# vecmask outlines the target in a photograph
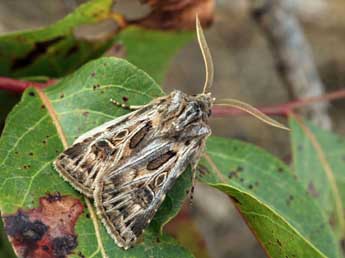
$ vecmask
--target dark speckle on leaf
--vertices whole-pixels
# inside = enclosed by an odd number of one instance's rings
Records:
[[[336,216],[334,212],[333,211],[329,217],[329,224],[333,227],[337,226],[336,225]]]
[[[47,193],[47,200],[50,202],[61,201],[62,197],[60,192],[56,192],[52,194],[51,193]]]
[[[279,173],[283,173],[284,171],[285,170],[281,167],[278,167],[277,172]]]
[[[236,170],[239,172],[242,172],[243,171],[243,167],[239,166],[238,166]]]
[[[125,103],[126,102],[129,100],[127,96],[123,96],[122,99]]]
[[[89,112],[86,111],[81,114],[86,117],[87,116],[89,115]]]
[[[294,196],[293,195],[289,195],[288,199],[286,201],[287,205],[289,206],[294,199]]]
[[[232,179],[233,178],[237,178],[239,175],[240,174],[236,171],[230,171],[228,175],[228,178]]]
[[[29,91],[29,96],[30,96],[34,97],[35,95],[35,93],[31,91],[30,93]]]
[[[281,247],[282,247],[282,244],[279,239],[276,239],[277,244]]]
[[[310,196],[315,198],[319,197],[320,194],[317,190],[313,182],[311,180],[308,185],[308,192]]]
[[[93,84],[93,90],[95,90],[101,87],[100,86],[99,84],[95,84],[94,86]]]
[[[45,109],[46,108],[44,104],[42,104],[41,107],[41,109]]]
[[[32,156],[35,154],[33,152],[29,152],[29,155]]]
[[[94,72],[92,72],[91,75],[93,77],[95,77],[96,73]]]
[[[64,98],[64,93],[61,93],[60,96],[61,99]]]

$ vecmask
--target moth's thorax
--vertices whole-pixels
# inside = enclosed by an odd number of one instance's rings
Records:
[[[163,127],[162,132],[169,132],[169,134],[175,134],[180,137],[205,137],[211,133],[210,129],[208,125],[208,121],[213,103],[213,99],[209,93],[205,94],[201,94],[194,96],[188,95],[180,91],[173,91],[169,96],[161,107],[161,112],[159,124]]]

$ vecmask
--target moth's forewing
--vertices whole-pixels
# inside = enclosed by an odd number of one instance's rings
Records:
[[[63,178],[67,181],[76,189],[89,198],[93,198],[94,183],[95,179],[100,172],[106,170],[107,167],[112,166],[118,162],[120,158],[124,158],[120,151],[124,148],[124,145],[129,143],[131,135],[141,127],[137,120],[139,118],[145,118],[149,121],[155,114],[153,107],[156,100],[154,102],[132,113],[119,117],[89,131],[82,135],[68,148],[57,157],[53,164],[55,168]]]
[[[187,95],[179,91],[174,91],[170,95],[159,98],[147,105],[134,112],[106,123],[80,136],[72,146],[59,155],[54,164],[61,175],[77,189],[87,196],[95,199],[97,211],[108,231],[119,246],[127,248],[133,245],[151,220],[164,199],[166,194],[189,164],[196,164],[204,146],[205,140],[211,132],[207,123],[212,102],[209,95],[202,94],[195,97]]]
[[[119,168],[115,170],[109,170],[96,184],[96,188],[94,197],[97,209],[108,231],[112,236],[118,245],[126,249],[134,244],[150,222],[163,201],[167,192],[171,189],[177,179],[185,170],[194,154],[199,148],[199,143],[192,141],[188,146],[178,143],[167,143],[165,148],[157,150],[154,143],[149,145]],[[138,165],[133,166],[134,162]]]
[[[206,137],[211,133],[207,121],[210,103],[203,103],[204,99],[196,101],[196,97],[190,97],[179,91],[174,91],[166,101],[156,106],[159,114],[147,124],[155,126],[145,127],[130,139],[135,139],[136,145],[125,145],[124,153],[131,152],[131,154],[114,166],[109,167],[97,176],[95,183],[96,187],[94,195],[97,210],[105,226],[117,244],[126,249],[134,244],[145,228],[148,225],[170,189],[189,164],[195,164],[203,149]],[[140,135],[139,140],[136,135]]]

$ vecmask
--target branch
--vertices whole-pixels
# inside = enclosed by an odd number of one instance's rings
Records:
[[[267,115],[287,116],[293,111],[298,108],[307,107],[313,104],[317,103],[319,104],[323,102],[339,99],[345,98],[345,89],[341,90],[326,94],[322,96],[313,97],[297,100],[283,104],[274,106],[265,107],[257,108],[262,112]],[[235,108],[228,107],[215,105],[212,110],[213,117],[223,117],[241,115],[247,114],[247,113]]]
[[[303,107],[307,107],[311,105],[316,103],[320,104],[322,102],[345,98],[345,89],[343,90],[339,90],[325,95],[307,98],[297,100],[283,104],[279,105],[257,108],[262,112],[267,115],[289,116],[287,115],[295,109]],[[4,77],[0,77],[0,90],[7,90],[22,93],[26,88],[31,87],[44,88],[56,83],[57,80],[53,79],[49,80],[45,83],[41,83],[19,80]],[[228,107],[224,106],[216,105],[212,109],[212,113],[213,117],[221,117],[243,115],[247,113],[235,108]]]
[[[292,7],[293,3],[291,0],[265,0],[261,1],[253,1],[253,5],[251,10],[254,18],[256,20],[270,44],[272,52],[276,59],[276,68],[282,80],[287,87],[291,99],[300,99],[323,95],[325,91],[323,83],[321,81],[316,68],[311,50],[305,37],[299,22],[295,15]],[[313,121],[321,127],[331,129],[331,121],[328,114],[327,108],[328,104],[324,102],[308,106],[304,111],[309,117]]]
[[[16,92],[20,93],[24,91],[27,88],[31,87],[44,88],[53,84],[57,81],[52,79],[44,83],[33,82],[29,81],[18,80],[5,77],[0,77],[0,90],[7,90]]]

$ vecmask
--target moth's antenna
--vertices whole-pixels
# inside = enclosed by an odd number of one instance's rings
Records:
[[[199,20],[198,15],[196,15],[196,29],[198,41],[203,57],[205,65],[206,75],[205,82],[203,90],[203,94],[209,92],[214,80],[214,67],[212,57],[209,49]]]
[[[248,113],[253,116],[267,124],[271,125],[271,126],[290,131],[290,129],[282,124],[273,119],[269,117],[265,114],[261,112],[261,111],[250,105],[241,101],[233,99],[223,99],[218,101],[220,102],[215,104],[221,106],[228,106],[233,107]]]

